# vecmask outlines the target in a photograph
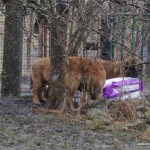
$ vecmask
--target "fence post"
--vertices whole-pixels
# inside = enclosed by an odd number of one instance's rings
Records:
[[[135,25],[135,15],[133,15],[132,20],[132,38],[131,36],[132,40],[130,41],[132,41],[131,46],[132,53],[134,53],[134,37]]]
[[[144,46],[145,42],[144,43],[145,38],[145,34],[144,23],[142,23],[141,37],[141,42],[142,40],[141,46],[140,55],[143,62],[143,56],[144,52],[143,54],[144,50]],[[143,80],[143,78],[144,72],[142,70],[142,73],[140,75],[141,80]]]
[[[144,39],[145,35],[144,31],[145,33],[144,24],[143,22],[142,24],[141,37],[141,42],[142,40],[141,46],[140,55],[143,61],[143,57],[144,45]]]
[[[123,59],[123,55],[124,45],[124,41],[125,27],[126,22],[125,18],[125,14],[122,14],[122,27],[121,40],[121,52],[120,50],[121,54],[120,53],[121,57],[121,61]]]
[[[116,19],[114,14],[113,17],[113,25],[112,34],[111,47],[111,58],[113,62],[114,60],[114,53],[115,45],[114,38],[115,40],[114,36],[115,26]]]
[[[48,28],[47,30],[47,24],[46,19],[43,26],[44,30],[43,28],[44,32],[43,30],[44,34],[43,32],[44,36],[43,34],[44,38],[43,36],[44,49],[44,57],[47,57],[47,35],[48,31],[47,33]]]

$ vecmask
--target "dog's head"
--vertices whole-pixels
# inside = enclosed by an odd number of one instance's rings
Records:
[[[124,59],[125,65],[125,75],[128,77],[132,77],[136,78],[137,77],[142,73],[142,69],[143,67],[140,63],[142,62],[141,58],[137,57],[138,56],[132,57],[133,56],[128,56]]]
[[[141,74],[142,70],[142,66],[140,65],[136,65],[138,66],[129,66],[125,67],[125,73],[127,77],[131,77],[136,78]]]

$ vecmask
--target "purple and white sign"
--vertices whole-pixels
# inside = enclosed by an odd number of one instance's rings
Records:
[[[103,97],[107,99],[118,98],[124,99],[133,98],[133,99],[136,98],[140,98],[141,92],[143,90],[143,86],[142,81],[136,78],[126,77],[118,77],[120,78],[115,78],[107,80],[106,80],[105,84],[103,88]]]

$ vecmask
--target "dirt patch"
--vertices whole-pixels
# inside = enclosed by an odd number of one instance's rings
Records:
[[[0,149],[3,150],[65,150],[100,150],[98,149],[107,150],[114,150],[118,149],[125,150],[135,149],[138,150],[142,149],[144,150],[150,148],[150,146],[141,146],[137,145],[143,141],[138,141],[133,133],[115,131],[106,131],[99,129],[89,129],[86,125],[74,122],[64,118],[66,117],[56,113],[43,113],[37,111],[39,108],[31,103],[31,98],[25,99],[11,99],[13,98],[5,99],[0,98]],[[46,108],[43,105],[42,108]]]

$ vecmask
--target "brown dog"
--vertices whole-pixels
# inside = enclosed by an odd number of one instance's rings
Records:
[[[80,60],[79,60],[82,67],[82,79],[78,88],[82,93],[80,103],[80,108],[84,107],[84,105],[89,103],[90,102],[89,99],[93,99],[92,100],[96,99],[100,99],[100,98],[102,94],[102,90],[106,79],[106,73],[104,68],[98,60],[94,59],[95,60],[91,59],[91,60],[87,58],[81,57]]]
[[[106,78],[109,79],[117,77],[139,77],[137,76],[141,73],[142,69],[141,67],[142,66],[134,65],[142,62],[141,59],[135,56],[136,57],[127,56],[124,60],[120,61],[113,61],[115,62],[105,60],[99,59],[100,63],[104,66],[106,73]]]
[[[96,60],[92,60],[82,57],[68,57],[67,60],[65,72],[65,99],[66,105],[70,107],[68,108],[74,109],[74,104],[73,106],[72,98],[76,92],[79,87],[82,88],[83,95],[81,99],[81,103],[85,103],[87,101],[85,97],[87,94],[89,98],[89,92],[92,93],[95,98],[98,98],[102,91],[102,89],[106,79],[106,74],[104,69],[100,62]],[[32,69],[32,77],[33,83],[32,94],[33,98],[32,99],[33,103],[38,104],[40,104],[38,94],[40,91],[41,86],[43,81],[47,81],[48,83],[50,76],[50,58],[41,58],[36,60],[33,64]]]
[[[32,68],[32,76],[31,74],[32,82],[32,99],[33,103],[38,104],[40,104],[39,98],[40,97],[38,96],[42,94],[38,94],[41,93],[41,89],[43,85],[43,82],[48,82],[48,81],[50,77],[50,59],[48,58],[40,58],[38,59],[33,63]]]
[[[106,72],[106,78],[109,79],[113,78],[118,77],[124,76],[125,68],[125,66],[123,62],[121,61],[117,61],[113,62],[105,60],[99,59],[100,63],[103,65]]]

